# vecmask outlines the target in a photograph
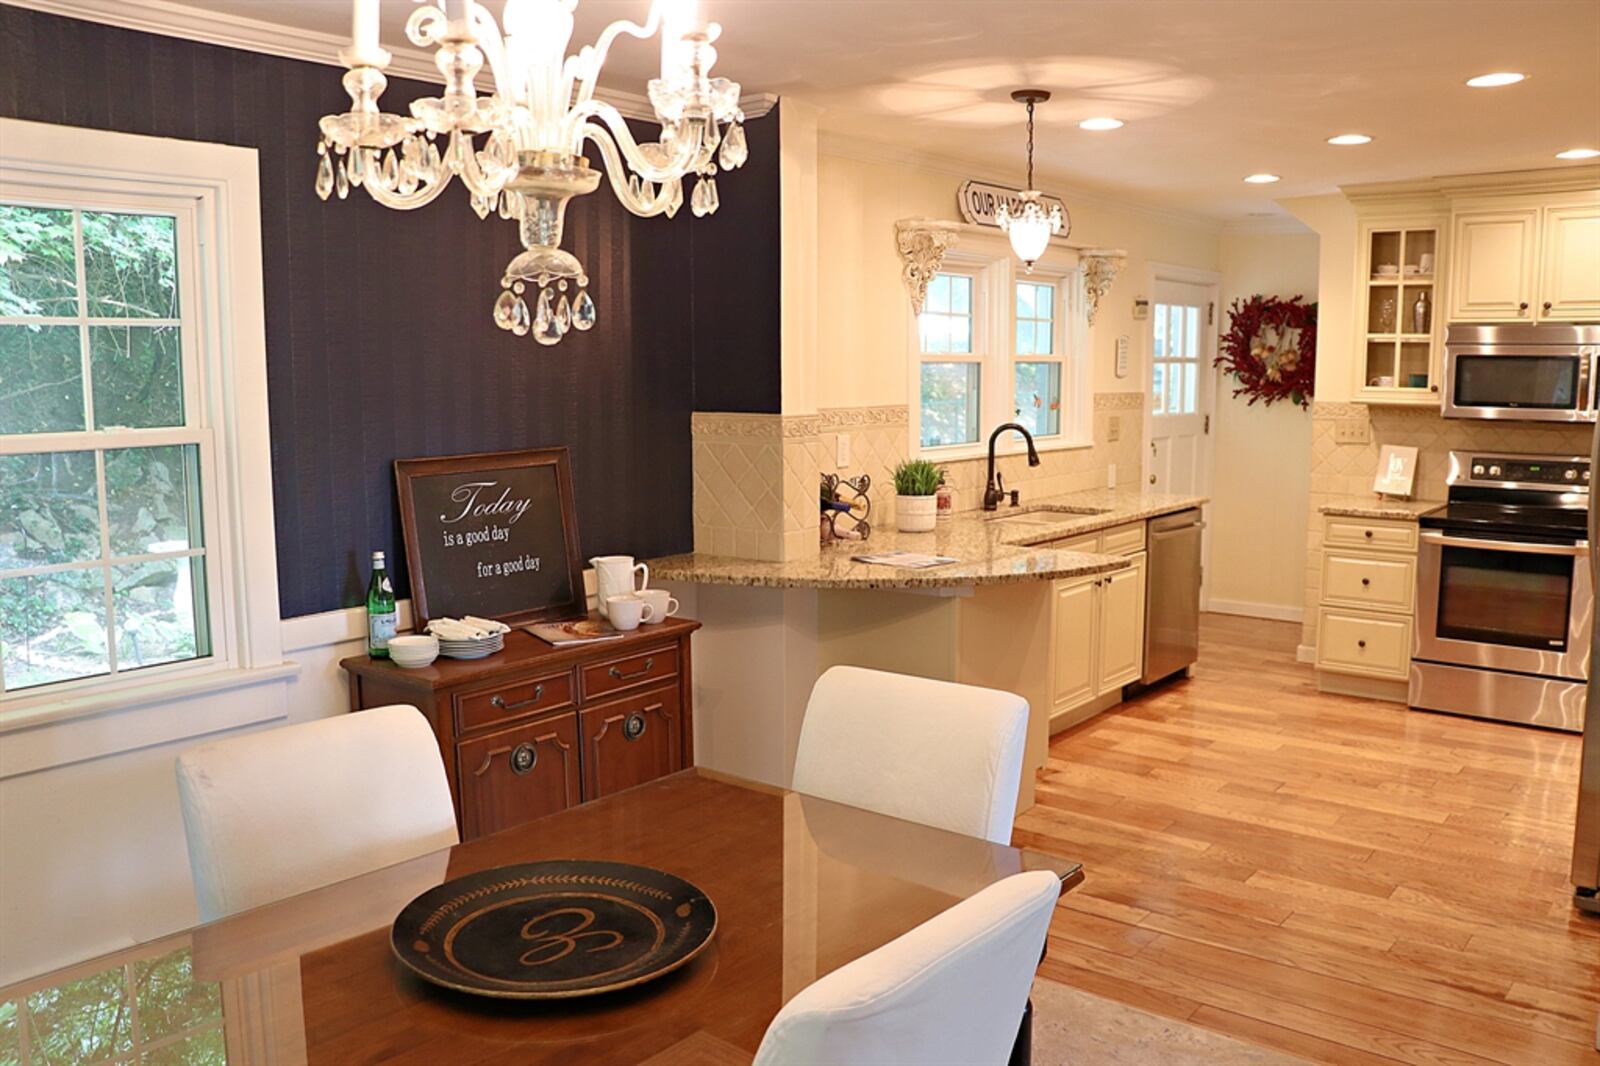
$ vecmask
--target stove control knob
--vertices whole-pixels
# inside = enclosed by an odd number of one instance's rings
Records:
[[[1569,481],[1573,481],[1577,479],[1577,470],[1574,468],[1567,468],[1564,472],[1564,478]]]
[[[1582,480],[1587,483],[1590,479],[1590,470],[1586,468],[1582,473]]]
[[[1501,476],[1502,471],[1500,466],[1496,465],[1491,465],[1488,469],[1488,475],[1491,477],[1497,477]]]
[[[1485,468],[1483,464],[1473,464],[1472,471],[1473,476],[1478,477],[1484,476]]]

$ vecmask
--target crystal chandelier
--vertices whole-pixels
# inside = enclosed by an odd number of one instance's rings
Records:
[[[590,330],[597,316],[582,263],[560,247],[567,202],[597,189],[601,176],[580,153],[585,140],[597,148],[613,191],[627,209],[638,216],[674,215],[683,203],[683,181],[694,175],[690,208],[697,218],[717,210],[716,170],[741,167],[748,155],[738,83],[710,77],[720,25],[698,23],[695,0],[655,0],[643,25],[620,19],[607,27],[593,44],[567,56],[577,0],[505,0],[500,26],[483,6],[470,0],[419,0],[405,27],[409,40],[418,47],[437,46],[435,64],[446,82],[442,97],[414,100],[407,117],[378,110],[390,55],[378,45],[378,0],[353,0],[353,45],[340,53],[351,110],[321,118],[315,191],[324,200],[359,186],[383,206],[407,211],[428,204],[459,176],[480,220],[492,213],[518,221],[524,250],[506,265],[492,315],[499,328],[554,346],[570,330]],[[659,141],[638,143],[616,108],[595,98],[596,83],[613,41],[624,34],[646,40],[661,33],[661,76],[648,82],[648,95],[661,129]],[[486,59],[495,91],[481,96],[473,83]]]
[[[1047,212],[1039,202],[1040,192],[1034,188],[1034,106],[1051,98],[1048,91],[1036,89],[1015,90],[1011,95],[1014,100],[1025,104],[1027,109],[1027,188],[1018,195],[1022,205],[1014,215],[1009,203],[1002,203],[996,214],[996,222],[1001,230],[1008,234],[1013,251],[1024,262],[1026,272],[1031,273],[1036,261],[1047,249],[1051,236],[1060,232],[1064,224],[1060,204],[1052,204]]]

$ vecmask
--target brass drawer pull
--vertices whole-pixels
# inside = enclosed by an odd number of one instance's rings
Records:
[[[497,694],[491,698],[490,705],[507,712],[515,711],[538,703],[542,696],[544,689],[543,683],[536,685],[531,698],[513,703],[507,704],[501,695]]]
[[[515,774],[522,775],[528,773],[535,767],[537,760],[537,753],[533,744],[525,743],[514,748],[510,756],[510,767]]]
[[[647,725],[646,720],[642,714],[636,712],[627,716],[624,721],[622,730],[624,738],[628,741],[637,741],[644,733]]]
[[[1361,579],[1361,583],[1363,587],[1369,587],[1371,583],[1370,578],[1365,578],[1365,577]]]
[[[645,677],[652,671],[654,661],[652,656],[645,660],[642,669],[635,672],[625,674],[616,666],[612,666],[609,670],[609,677],[618,680],[631,680]]]

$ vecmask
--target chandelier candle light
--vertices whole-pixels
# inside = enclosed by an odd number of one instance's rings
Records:
[[[480,220],[492,213],[518,221],[523,249],[505,268],[492,316],[499,328],[554,346],[570,329],[588,330],[597,320],[581,261],[560,248],[568,200],[595,191],[601,178],[580,152],[586,140],[597,148],[614,194],[634,215],[672,217],[683,204],[683,181],[695,177],[689,205],[697,218],[717,210],[716,172],[742,166],[748,155],[738,83],[710,76],[721,26],[699,22],[695,0],[655,0],[643,25],[620,19],[607,27],[593,44],[567,56],[578,0],[506,0],[499,26],[484,6],[471,0],[419,0],[405,27],[408,39],[418,47],[437,46],[435,64],[446,81],[443,96],[414,100],[408,117],[379,111],[390,55],[378,44],[378,0],[353,0],[353,44],[339,53],[352,110],[321,118],[315,189],[322,200],[360,187],[383,206],[407,211],[431,203],[455,177],[460,177]],[[613,41],[623,34],[646,40],[661,35],[661,74],[648,82],[648,95],[661,129],[659,141],[638,143],[615,107],[594,98],[596,83]],[[487,59],[495,92],[481,96],[473,83]]]
[[[1002,231],[1007,233],[1014,252],[1024,262],[1026,271],[1030,273],[1037,260],[1047,249],[1051,236],[1062,231],[1063,219],[1059,205],[1052,205],[1047,212],[1039,202],[1040,192],[1034,188],[1034,112],[1036,104],[1047,101],[1051,95],[1048,91],[1037,89],[1015,90],[1011,95],[1014,100],[1027,106],[1027,188],[1018,194],[1022,205],[1014,214],[1009,203],[1002,203],[996,214],[996,223]]]

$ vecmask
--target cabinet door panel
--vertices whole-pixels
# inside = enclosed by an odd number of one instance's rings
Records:
[[[1134,566],[1108,575],[1099,595],[1099,659],[1098,690],[1102,695],[1139,679],[1142,671],[1145,601],[1145,553],[1133,555]]]
[[[1053,610],[1053,710],[1059,712],[1086,702],[1096,696],[1095,676],[1097,661],[1095,641],[1099,577],[1090,576],[1056,582]]]
[[[584,747],[584,800],[593,799],[649,781],[683,768],[681,753],[681,721],[679,691],[676,683],[628,697],[580,710]]]
[[[1524,210],[1464,213],[1456,215],[1454,233],[1454,259],[1451,274],[1451,319],[1455,321],[1502,321],[1533,320],[1538,213],[1534,208]]]
[[[577,804],[581,801],[577,714],[569,711],[528,724],[488,734],[456,745],[463,839],[473,839]]]
[[[1543,220],[1543,263],[1540,287],[1540,318],[1550,321],[1589,321],[1600,317],[1600,205],[1575,206],[1546,208]]]

